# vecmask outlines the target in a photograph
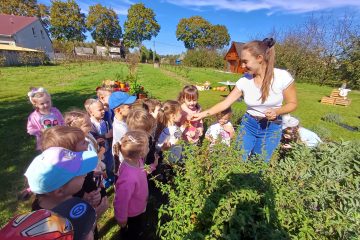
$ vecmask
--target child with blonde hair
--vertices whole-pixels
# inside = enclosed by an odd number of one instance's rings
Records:
[[[147,110],[139,108],[140,109],[132,109],[129,113],[126,122],[129,131],[136,130],[141,130],[147,133],[149,138],[149,152],[146,157],[145,163],[150,164],[154,162],[155,158],[155,153],[156,149],[155,144],[155,133],[156,121],[155,119]]]
[[[194,113],[195,114],[201,112],[201,108],[198,102],[199,94],[197,88],[193,85],[186,85],[182,90],[179,95],[178,100],[181,105],[181,118],[180,123],[182,131],[182,137],[186,142],[193,143],[197,144],[199,142],[200,138],[203,134],[203,121],[201,120],[193,121],[190,119]]]
[[[105,149],[104,162],[106,166],[106,173],[108,178],[107,179],[106,188],[113,184],[114,180],[114,160],[112,154],[106,154],[106,152],[110,152],[112,143],[111,140],[113,135],[113,131],[110,127],[108,123],[103,119],[105,112],[103,103],[98,100],[94,99],[87,99],[84,104],[84,106],[88,113],[92,124],[92,128],[90,132],[94,137],[97,141],[100,147],[104,147]]]
[[[122,239],[129,239],[133,240],[140,239],[144,229],[144,222],[148,196],[149,194],[148,189],[147,174],[156,169],[158,159],[156,159],[154,163],[150,165],[150,169],[145,169],[144,160],[149,151],[148,136],[144,131],[128,131],[119,142],[114,145],[114,151],[117,153],[121,152],[124,159],[119,168],[119,175],[116,184],[115,190],[114,207],[115,217],[122,229],[121,231]]]
[[[206,132],[205,134],[205,138],[209,140],[211,142],[211,146],[219,142],[226,144],[228,146],[230,146],[231,138],[235,137],[234,136],[235,131],[230,121],[232,113],[232,112],[231,108],[229,108],[217,114],[216,113],[217,122],[209,127]]]
[[[52,106],[51,96],[44,88],[41,87],[37,88],[31,88],[28,94],[29,99],[35,110],[29,115],[27,125],[27,133],[36,137],[36,149],[39,150],[40,148],[41,136],[42,130],[58,125],[63,125],[64,123],[63,117],[58,109]]]
[[[73,111],[66,112],[64,115],[64,121],[66,126],[70,126],[79,128],[83,131],[85,135],[85,139],[88,143],[88,150],[91,150],[97,152],[99,160],[103,160],[104,158],[105,149],[104,147],[100,147],[93,135],[89,132],[92,130],[92,124],[89,116],[85,111],[77,110],[71,110]]]

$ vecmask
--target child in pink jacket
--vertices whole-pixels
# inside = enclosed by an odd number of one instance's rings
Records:
[[[114,209],[115,217],[122,229],[121,230],[122,239],[140,239],[144,229],[145,221],[145,214],[148,196],[149,194],[148,189],[147,174],[152,172],[156,167],[158,163],[158,158],[156,158],[154,163],[147,167],[144,164],[144,160],[149,151],[148,135],[142,131],[128,131],[120,141],[114,145],[114,152],[118,154],[120,151],[124,159],[119,168],[118,173],[118,178],[115,187]]]
[[[33,106],[34,106],[35,110],[29,115],[27,125],[27,133],[36,137],[36,149],[40,151],[41,134],[42,130],[58,125],[64,125],[64,121],[62,115],[58,109],[52,106],[51,96],[44,88],[40,87],[41,88],[32,88],[28,94],[29,99]]]

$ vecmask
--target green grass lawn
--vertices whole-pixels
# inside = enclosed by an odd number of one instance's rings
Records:
[[[17,202],[16,197],[17,192],[22,189],[24,181],[23,174],[28,165],[35,155],[35,140],[26,133],[26,127],[27,117],[32,109],[27,97],[27,92],[30,86],[42,86],[48,89],[51,94],[54,106],[64,112],[74,107],[82,107],[86,98],[95,95],[95,88],[105,79],[113,79],[117,76],[126,74],[128,70],[125,64],[113,62],[103,63],[88,62],[80,64],[70,64],[54,66],[26,67],[14,67],[0,68],[0,136],[2,166],[0,170],[0,225],[2,225],[15,213],[26,211],[27,204]],[[334,124],[322,121],[321,117],[328,113],[340,114],[345,123],[352,126],[360,127],[360,91],[350,91],[349,98],[353,100],[350,107],[321,105],[319,101],[322,97],[330,94],[332,88],[299,83],[297,84],[299,107],[293,115],[298,117],[304,127],[312,129],[319,129],[327,132],[332,140],[349,140],[360,139],[360,132],[352,132]],[[165,70],[154,68],[150,65],[140,65],[138,71],[138,79],[153,96],[162,100],[175,99],[185,83],[203,83],[208,80],[215,86],[220,86],[219,81],[236,81],[240,75],[223,73],[209,69],[202,69],[190,68],[186,74],[170,67]],[[200,104],[205,109],[222,100],[229,92],[211,91],[200,92]],[[109,210],[101,222],[103,228],[99,231],[108,239],[111,234],[117,230],[116,223],[110,219],[113,213]],[[233,105],[235,111],[245,112],[245,105],[240,102]]]

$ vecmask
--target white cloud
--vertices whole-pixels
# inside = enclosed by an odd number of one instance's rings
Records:
[[[299,13],[311,12],[321,10],[337,8],[344,7],[355,7],[360,9],[360,1],[358,0],[291,0],[242,0],[244,1],[236,0],[170,0],[165,0],[166,2],[180,6],[194,7],[201,8],[207,7],[211,7],[217,10],[229,10],[239,12],[248,12],[258,10],[268,10],[270,15],[276,12]]]

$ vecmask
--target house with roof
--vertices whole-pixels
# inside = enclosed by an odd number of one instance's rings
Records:
[[[229,49],[224,58],[225,62],[224,70],[227,71],[229,71],[235,73],[244,73],[244,69],[241,66],[241,62],[240,58],[242,46],[244,43],[239,42],[235,42],[233,41]]]
[[[8,51],[28,51],[26,50],[32,51],[36,50],[45,52],[50,59],[54,59],[54,52],[51,39],[48,34],[40,20],[36,17],[16,16],[14,15],[0,14],[0,47],[4,45],[8,45],[8,47],[2,47]]]

